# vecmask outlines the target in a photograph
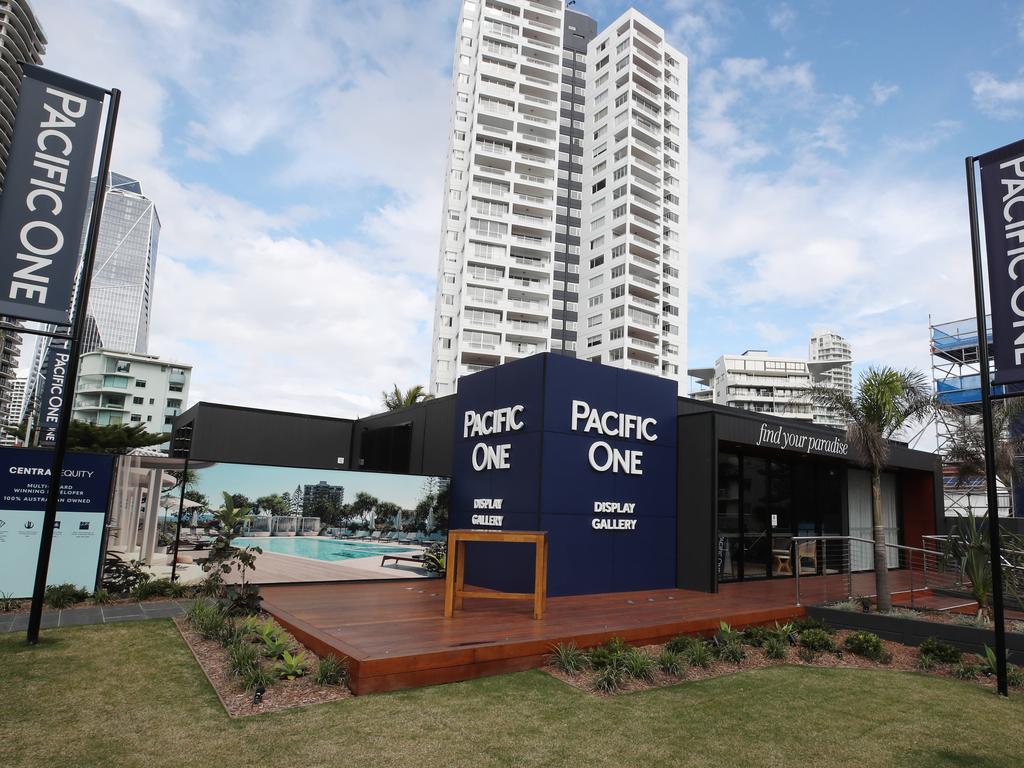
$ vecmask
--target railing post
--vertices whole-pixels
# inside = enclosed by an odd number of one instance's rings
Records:
[[[908,550],[908,559],[910,566],[910,598],[911,608],[913,609],[915,605],[913,569],[913,550]]]
[[[797,539],[793,539],[792,543],[794,558],[793,557],[795,579],[796,597],[796,605],[801,606],[800,583],[800,577],[801,565],[799,555],[799,543]]]
[[[847,538],[846,545],[846,555],[845,560],[847,571],[847,579],[849,599],[852,599],[853,595],[852,564],[852,547],[854,542],[851,538]]]
[[[928,582],[927,561],[928,551],[926,547],[923,547],[924,551],[922,555],[923,583],[924,589],[928,590]],[[921,542],[924,544],[924,541]]]

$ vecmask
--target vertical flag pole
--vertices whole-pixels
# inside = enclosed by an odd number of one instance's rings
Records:
[[[1004,697],[1008,695],[1006,646],[1005,641],[1005,621],[1003,603],[1003,588],[995,460],[995,438],[993,426],[989,356],[981,254],[975,179],[975,158],[970,156],[965,159],[971,239],[980,364],[984,445],[986,471],[988,531],[990,539],[990,556],[992,575],[993,611],[998,693]]]
[[[67,444],[68,433],[74,402],[78,367],[92,272],[98,241],[100,224],[109,174],[112,149],[120,96],[119,89],[112,89],[109,93],[104,142],[102,147],[88,235],[79,285],[74,304],[70,347],[64,389],[64,395],[57,427],[53,461],[42,528],[27,634],[27,643],[38,644],[46,584]]]

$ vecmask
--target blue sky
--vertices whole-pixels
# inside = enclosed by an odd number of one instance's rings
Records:
[[[453,0],[230,2],[226,0],[33,0],[49,39],[47,66],[124,92],[114,168],[141,179],[163,222],[150,352],[195,363],[192,398],[351,417],[379,410],[379,392],[393,384],[426,383],[457,3]],[[850,337],[858,362],[928,366],[928,313],[943,321],[972,314],[962,158],[1023,137],[1024,129],[1024,7],[1012,3],[876,2],[739,3],[698,0],[638,1],[637,7],[657,22],[689,59],[689,366],[707,365],[719,354],[753,348],[803,355],[811,331],[826,326]],[[627,7],[620,2],[581,0],[574,7],[607,24]]]

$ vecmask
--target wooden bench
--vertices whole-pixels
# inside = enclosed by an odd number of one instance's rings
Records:
[[[445,617],[452,617],[455,609],[462,609],[464,597],[494,599],[533,600],[533,619],[541,619],[546,608],[547,588],[547,566],[548,548],[547,533],[542,531],[514,531],[457,529],[449,531],[445,592]],[[464,588],[465,546],[466,542],[519,543],[534,544],[536,551],[534,581],[533,593],[515,593]]]

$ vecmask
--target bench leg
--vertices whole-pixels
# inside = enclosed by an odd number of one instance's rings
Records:
[[[546,591],[547,559],[546,542],[543,540],[538,540],[535,546],[535,572],[534,595],[534,602],[533,619],[542,619],[546,606]]]
[[[449,618],[453,616],[454,606],[455,584],[455,573],[456,569],[459,565],[456,552],[452,546],[452,542],[449,540],[448,556],[448,560],[445,579],[445,602],[444,615]]]
[[[456,544],[456,562],[459,566],[455,575],[454,598],[454,607],[459,610],[463,609],[464,600],[460,594],[463,590],[464,586],[465,554],[465,541],[460,540]]]

